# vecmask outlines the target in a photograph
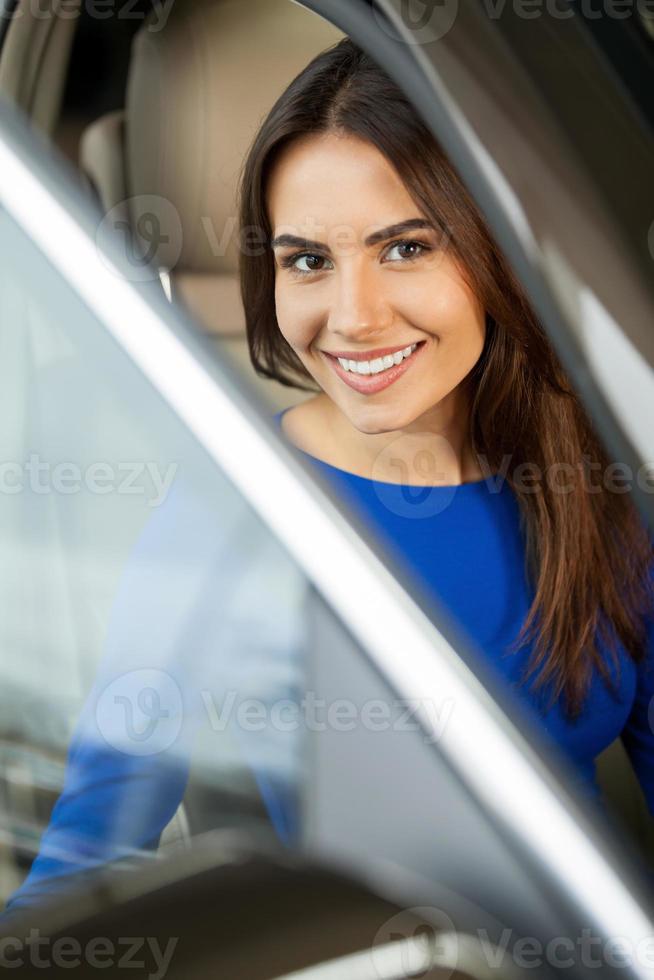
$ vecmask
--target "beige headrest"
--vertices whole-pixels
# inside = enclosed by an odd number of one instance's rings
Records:
[[[122,207],[126,197],[124,155],[124,136],[125,114],[123,110],[116,110],[102,116],[86,127],[80,138],[79,149],[79,160],[81,169],[90,181],[105,211]],[[128,216],[122,212],[119,216],[123,220]]]
[[[227,274],[231,278],[237,270],[238,238],[236,199],[237,182],[246,152],[262,119],[290,80],[319,52],[337,42],[342,34],[316,15],[286,0],[175,0],[164,28],[156,30],[156,19],[145,24],[135,37],[127,89],[127,183],[129,196],[146,195],[150,227],[166,236],[170,227],[170,204],[176,209],[182,228],[172,229],[169,242],[160,243],[156,260],[179,274]]]

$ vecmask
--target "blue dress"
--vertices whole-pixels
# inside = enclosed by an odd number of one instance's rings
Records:
[[[596,781],[595,758],[620,735],[643,790],[650,811],[654,816],[654,615],[647,618],[647,656],[637,665],[619,645],[620,669],[616,684],[616,670],[611,666],[612,692],[595,670],[582,715],[572,722],[565,716],[561,698],[548,710],[547,702],[551,689],[546,685],[535,693],[532,680],[524,687],[520,679],[531,654],[531,643],[510,656],[505,652],[518,635],[534,596],[527,575],[518,501],[508,483],[498,476],[457,486],[407,486],[376,481],[346,472],[304,453],[379,539],[404,573],[437,607],[443,604],[480,653],[484,667],[499,677],[531,716],[538,719],[546,734],[571,763],[582,791],[599,802],[599,788]]]
[[[594,759],[620,735],[654,815],[654,713],[649,709],[654,697],[654,618],[647,619],[647,657],[637,666],[620,647],[620,669],[614,693],[595,672],[584,711],[574,722],[566,718],[560,701],[546,709],[547,686],[538,695],[519,681],[532,649],[528,646],[507,657],[506,652],[524,622],[533,594],[527,578],[518,503],[508,483],[491,479],[455,486],[413,487],[368,480],[304,454],[378,537],[412,583],[447,608],[480,653],[484,663],[519,698],[522,705],[538,719],[546,734],[570,762],[583,788],[591,797],[598,798]],[[41,850],[24,885],[11,897],[10,908],[30,903],[69,872],[156,847],[163,828],[174,813],[185,791],[193,731],[188,726],[177,740],[175,754],[168,753],[165,743],[156,755],[130,757],[82,737],[83,719],[70,748],[65,786],[42,841]],[[293,802],[267,778],[266,765],[256,761],[256,740],[245,749],[274,827],[282,840],[293,840]],[[176,524],[176,542],[185,541],[189,552],[202,552],[211,517],[194,511],[187,528],[188,506],[175,515],[174,507],[166,522]],[[188,665],[167,664],[181,691],[189,691]],[[279,636],[278,645],[282,651],[294,646],[290,631]],[[149,552],[155,550],[160,531],[153,525]],[[207,603],[193,611],[192,620],[204,619]],[[91,694],[88,711],[97,717],[98,700]],[[119,630],[115,646],[124,645],[125,628]],[[108,660],[120,660],[120,651],[109,651]],[[215,624],[207,624],[204,633],[213,633]],[[165,643],[164,629],[155,642]],[[198,710],[189,704],[186,717]],[[139,807],[130,806],[130,799],[139,800]],[[275,416],[278,426],[283,412]]]

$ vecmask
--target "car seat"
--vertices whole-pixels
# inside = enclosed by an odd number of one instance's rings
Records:
[[[98,196],[105,212],[112,212],[113,221],[126,221],[136,238],[144,224],[159,233],[155,261],[174,294],[223,350],[228,350],[268,402],[281,408],[308,397],[305,393],[255,376],[249,360],[238,278],[237,182],[246,153],[260,123],[288,83],[315,55],[338,41],[343,34],[321,18],[285,0],[252,0],[245,11],[242,0],[175,0],[165,25],[159,30],[153,14],[134,37],[128,77],[125,111],[105,114],[86,129],[80,143],[80,165]]]

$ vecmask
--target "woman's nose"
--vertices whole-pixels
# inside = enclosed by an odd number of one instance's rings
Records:
[[[331,331],[351,340],[362,342],[383,332],[391,325],[393,318],[391,305],[388,298],[385,294],[378,277],[372,271],[359,268],[351,268],[341,274],[338,278],[329,317],[329,327]]]

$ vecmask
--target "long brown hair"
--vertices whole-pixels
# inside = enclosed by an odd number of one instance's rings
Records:
[[[490,472],[500,471],[508,455],[513,465],[506,477],[518,499],[526,550],[526,569],[536,595],[511,653],[528,641],[534,645],[522,682],[536,674],[533,690],[551,683],[550,706],[563,694],[565,710],[573,718],[581,711],[594,666],[611,686],[610,670],[597,641],[603,643],[619,673],[618,639],[636,663],[645,653],[645,616],[653,602],[649,575],[653,546],[630,497],[618,492],[589,492],[583,460],[603,473],[610,462],[542,327],[477,208],[439,146],[401,91],[369,57],[347,38],[314,59],[279,98],[255,137],[241,178],[241,234],[260,233],[263,247],[241,247],[241,283],[251,360],[258,373],[290,386],[313,390],[310,376],[279,330],[274,306],[274,263],[270,242],[272,232],[266,206],[266,181],[279,152],[293,140],[314,133],[335,132],[352,134],[371,142],[394,166],[417,205],[429,220],[446,231],[450,250],[486,311],[486,339],[482,355],[465,382],[471,385],[470,436],[474,452],[485,457]],[[541,479],[529,493],[514,475],[520,464],[535,464],[541,474],[567,463],[568,493]]]

